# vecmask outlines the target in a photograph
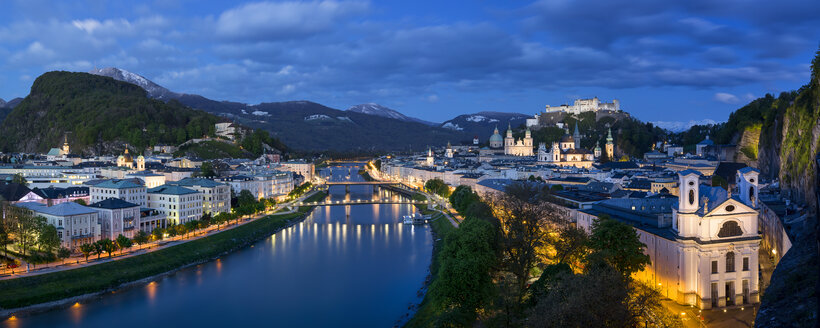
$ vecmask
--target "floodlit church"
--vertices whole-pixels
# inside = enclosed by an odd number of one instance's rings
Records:
[[[145,170],[145,158],[141,155],[137,157],[136,162],[129,153],[127,146],[123,154],[117,158],[117,167],[123,167],[131,169],[135,169],[139,171]]]
[[[645,251],[652,263],[634,277],[659,288],[663,295],[681,304],[696,306],[701,309],[721,308],[728,306],[759,303],[758,255],[761,236],[758,232],[758,170],[748,167],[737,171],[737,195],[720,187],[705,186],[699,183],[701,173],[690,169],[678,173],[680,189],[680,198],[609,199],[596,204],[589,208],[578,212],[577,226],[590,233],[593,222],[604,215],[632,225],[645,245]]]
[[[544,143],[540,144],[538,150],[538,161],[542,163],[551,164],[562,166],[572,166],[582,168],[587,168],[591,167],[595,160],[595,155],[589,151],[580,147],[581,136],[576,124],[573,135],[568,134],[563,137],[560,142],[554,142],[551,148],[547,149]]]
[[[506,137],[502,138],[496,126],[493,134],[489,140],[489,145],[491,149],[499,149],[503,147],[504,153],[505,155],[516,156],[534,156],[533,143],[533,139],[529,128],[526,129],[525,136],[521,139],[514,139],[512,129],[508,124],[508,129],[506,133]]]

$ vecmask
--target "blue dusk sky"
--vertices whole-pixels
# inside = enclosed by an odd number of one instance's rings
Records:
[[[820,1],[725,0],[649,1],[644,0],[464,1],[299,1],[267,2],[159,0],[153,1],[75,1],[5,0],[0,5],[0,99],[26,96],[35,77],[52,70],[84,71],[112,66],[139,74],[173,91],[198,94],[214,99],[253,103],[309,99],[340,110],[359,103],[375,102],[419,118],[439,122],[461,114],[482,111],[505,111],[532,114],[543,110],[545,104],[558,105],[580,98],[597,96],[603,100],[620,99],[623,108],[644,121],[725,121],[731,111],[762,95],[795,89],[808,82],[810,62],[820,43]]]

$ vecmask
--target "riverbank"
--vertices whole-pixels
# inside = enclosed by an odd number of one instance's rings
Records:
[[[439,213],[438,218],[430,223],[434,242],[433,247],[433,253],[430,266],[430,275],[426,282],[425,287],[426,291],[423,299],[414,315],[404,326],[408,328],[423,327],[431,327],[435,326],[436,318],[441,315],[441,310],[439,297],[433,285],[437,277],[438,272],[441,265],[440,252],[444,247],[446,236],[457,228],[448,221],[444,215]]]
[[[116,261],[75,269],[10,280],[0,281],[0,309],[0,317],[4,318],[15,315],[40,311],[72,304],[80,299],[88,299],[133,283],[146,282],[158,276],[170,273],[185,267],[210,261],[219,257],[250,245],[278,231],[302,220],[314,207],[305,206],[292,213],[267,216],[219,233],[154,252]],[[326,192],[320,192],[305,200],[312,201],[326,196]]]

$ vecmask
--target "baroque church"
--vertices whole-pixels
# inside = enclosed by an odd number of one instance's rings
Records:
[[[127,145],[123,155],[120,155],[117,159],[117,166],[130,169],[135,169],[139,171],[145,171],[145,158],[141,155],[137,157],[136,162],[129,153]]]
[[[747,167],[737,171],[737,191],[734,196],[731,190],[700,184],[701,173],[691,169],[678,172],[680,197],[663,199],[612,199],[603,201],[579,212],[577,218],[577,226],[589,232],[594,221],[606,216],[632,225],[638,234],[640,241],[646,245],[644,252],[650,257],[651,264],[632,277],[658,287],[663,295],[681,304],[690,305],[703,309],[760,303],[759,290],[758,258],[761,237],[758,232],[759,201],[758,196],[758,170]]]
[[[571,166],[581,168],[588,168],[592,166],[597,156],[594,153],[580,147],[581,137],[578,128],[577,123],[573,135],[566,134],[559,142],[554,142],[548,150],[544,143],[539,144],[538,153],[538,162],[548,164],[552,164],[560,166]],[[611,141],[611,132],[607,144],[607,151],[609,152]],[[600,149],[596,148],[595,152],[600,154]]]
[[[504,155],[515,156],[534,156],[533,143],[531,132],[529,128],[526,129],[524,138],[520,139],[514,139],[512,130],[508,124],[508,129],[506,133],[506,137],[502,138],[496,126],[493,134],[489,140],[490,149],[499,150],[503,147],[503,151]]]

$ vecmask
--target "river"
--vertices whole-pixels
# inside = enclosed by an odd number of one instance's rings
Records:
[[[432,252],[432,238],[428,226],[402,225],[400,217],[417,211],[412,205],[375,205],[328,206],[318,207],[302,222],[276,233],[252,246],[207,263],[184,269],[145,285],[109,293],[96,300],[66,308],[8,320],[1,324],[5,327],[189,327],[242,327],[255,326],[304,327],[391,327],[403,322],[410,306],[421,301],[419,293],[427,274]],[[351,186],[349,195],[343,186],[332,186],[328,198],[332,200],[402,197],[384,189],[374,194],[371,186]],[[362,181],[355,168],[324,169],[319,173],[336,180]]]

